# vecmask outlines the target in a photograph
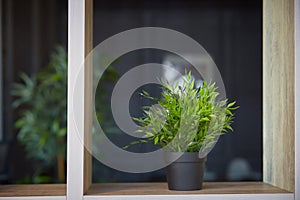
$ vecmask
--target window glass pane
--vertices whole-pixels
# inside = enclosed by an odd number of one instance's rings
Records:
[[[66,55],[67,33],[67,0],[47,0],[43,1],[35,0],[2,0],[1,21],[2,19],[1,30],[2,41],[1,52],[3,66],[2,71],[3,75],[1,81],[3,85],[3,89],[1,92],[3,111],[1,117],[3,120],[3,139],[0,145],[0,183],[10,183],[14,184],[21,183],[50,183],[65,182],[66,132],[66,97],[67,59]]]

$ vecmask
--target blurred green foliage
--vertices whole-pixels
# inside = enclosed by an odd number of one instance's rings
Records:
[[[16,97],[12,105],[19,110],[19,118],[15,121],[15,126],[18,130],[17,138],[26,147],[27,157],[38,161],[38,166],[35,166],[38,173],[32,179],[33,182],[50,182],[49,178],[43,178],[39,175],[44,168],[50,168],[57,165],[57,155],[62,155],[64,160],[66,155],[67,111],[67,56],[64,48],[59,45],[51,55],[49,64],[36,74],[31,76],[29,76],[24,73],[20,74],[21,82],[15,83],[12,92],[13,96]],[[52,181],[56,181],[57,177]]]
[[[64,182],[65,178],[59,171],[65,171],[67,122],[67,54],[63,47],[57,46],[51,55],[49,64],[37,73],[31,76],[21,73],[19,82],[15,83],[13,88],[12,93],[15,98],[13,105],[17,110],[19,115],[14,125],[18,131],[17,138],[21,144],[25,146],[28,158],[37,161],[34,166],[35,170],[34,174],[30,176],[26,176],[23,180],[17,181],[20,183],[37,183]],[[102,103],[103,95],[106,89],[98,87],[96,97],[96,106],[98,121],[103,121],[103,114],[97,111],[107,106]],[[109,67],[102,77],[102,81],[113,80],[117,79],[117,73],[113,68]],[[54,171],[55,175],[45,173],[45,171]],[[64,162],[59,164],[58,162]]]

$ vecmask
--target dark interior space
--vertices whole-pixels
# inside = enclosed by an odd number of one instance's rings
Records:
[[[221,1],[217,0],[211,1],[197,1],[193,0],[185,1],[176,0],[158,1],[122,1],[94,1],[94,47],[109,37],[126,30],[141,27],[161,27],[175,30],[185,34],[194,39],[204,47],[213,59],[220,71],[225,85],[228,100],[236,100],[239,106],[233,126],[234,132],[220,138],[217,144],[208,156],[205,179],[209,181],[262,180],[262,58],[261,54],[262,48],[262,24],[261,1]],[[164,170],[141,174],[132,174],[120,172],[105,166],[94,159],[93,176],[93,182],[165,181]],[[166,56],[171,53],[150,49],[144,49],[131,52],[116,59],[112,66],[120,77],[126,72],[136,66],[150,62],[163,63]],[[138,93],[145,88],[155,94],[160,94],[157,86],[150,85],[139,88],[132,97],[130,103],[130,112],[133,117],[141,115],[140,107],[149,103],[139,97]],[[104,121],[115,129],[107,135],[116,144],[121,147],[133,139],[119,130],[114,122],[110,112],[108,112]],[[118,78],[107,84],[102,84],[103,88],[107,90],[105,104],[109,107],[111,91]],[[130,150],[136,152],[150,151],[155,148],[150,145],[137,145]]]
[[[247,0],[243,1],[233,0],[224,1],[220,0],[186,0],[166,0],[162,1],[154,0],[122,0],[118,1],[94,0],[94,47],[109,37],[120,32],[130,29],[148,26],[168,28],[184,33],[199,42],[207,51],[214,60],[221,73],[229,100],[236,100],[239,106],[233,126],[234,132],[220,138],[218,143],[208,157],[205,179],[209,181],[262,180],[262,48],[262,2],[258,0]],[[67,0],[2,0],[2,37],[3,77],[2,81],[3,89],[3,128],[3,137],[0,147],[0,179],[2,176],[5,183],[30,183],[32,180],[25,177],[32,176],[35,172],[38,161],[27,159],[24,147],[17,141],[14,123],[18,113],[11,105],[13,100],[11,93],[13,83],[19,80],[19,72],[25,72],[30,75],[35,74],[48,63],[50,53],[57,44],[67,47]],[[113,79],[106,82],[100,82],[101,87],[107,91],[104,100],[105,114],[107,118],[103,121],[110,130],[110,139],[120,147],[133,139],[122,133],[114,123],[111,117],[109,101],[112,89],[118,78],[136,65],[152,62],[163,63],[166,56],[171,54],[167,52],[163,52],[151,49],[130,52],[117,59],[112,65],[115,71]],[[142,174],[132,174],[119,172],[108,167],[93,159],[93,182],[138,182],[165,181],[165,170]],[[154,85],[146,85],[136,91],[131,100],[130,111],[133,116],[141,114],[140,106],[151,103],[141,99],[138,94],[142,89],[153,90],[154,95],[159,93],[158,87]],[[152,150],[154,146],[148,145],[134,146],[132,151],[143,152]],[[48,174],[53,175],[54,171],[49,171]],[[240,172],[240,174],[231,173],[231,171]]]
[[[42,164],[38,161],[27,158],[25,147],[17,141],[17,133],[14,124],[18,116],[19,112],[13,108],[12,103],[14,99],[12,95],[12,89],[15,82],[20,81],[20,73],[24,72],[30,76],[34,75],[44,67],[49,61],[50,54],[58,44],[66,48],[67,46],[67,1],[55,0],[47,0],[43,1],[35,0],[3,0],[1,13],[2,27],[2,35],[3,79],[1,80],[3,85],[3,125],[2,129],[3,133],[3,139],[0,144],[7,150],[0,153],[3,154],[4,163],[0,162],[6,166],[0,168],[0,173],[5,176],[0,182],[9,183],[31,183],[36,172],[37,166]],[[52,176],[54,172],[51,169],[46,172],[47,176]]]

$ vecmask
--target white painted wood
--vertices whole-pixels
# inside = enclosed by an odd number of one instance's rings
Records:
[[[84,23],[84,16],[85,0],[69,0],[68,11],[69,12],[68,17],[68,118],[67,151],[67,200],[78,200],[82,199],[83,195],[83,167],[84,147],[79,138],[77,134],[80,134],[82,139],[84,135],[83,116],[78,116],[82,118],[79,121],[79,123],[75,124],[73,104],[73,90],[75,86],[75,81],[79,81],[80,81],[79,88],[76,88],[80,95],[80,99],[77,99],[78,104],[75,106],[80,109],[80,113],[84,113],[84,75],[85,74],[81,73],[77,80],[76,77],[84,60],[84,32],[85,28]]]
[[[114,196],[84,196],[84,200],[141,200],[139,199],[148,200],[294,200],[294,194],[292,193],[287,193],[285,194],[214,194],[208,195],[210,194],[196,195],[144,195],[146,196],[138,195]]]
[[[295,0],[295,53],[295,200],[300,200],[300,0]]]
[[[0,200],[66,200],[66,196],[25,196],[23,197],[0,197]]]

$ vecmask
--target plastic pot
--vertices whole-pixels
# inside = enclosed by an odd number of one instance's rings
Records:
[[[206,157],[200,159],[198,156],[198,152],[184,152],[181,157],[166,167],[167,172],[167,176],[168,188],[171,190],[189,191],[190,190],[198,190],[202,189],[205,167]],[[180,153],[174,152],[169,152],[165,153],[165,159],[171,159],[175,156],[179,154]]]

